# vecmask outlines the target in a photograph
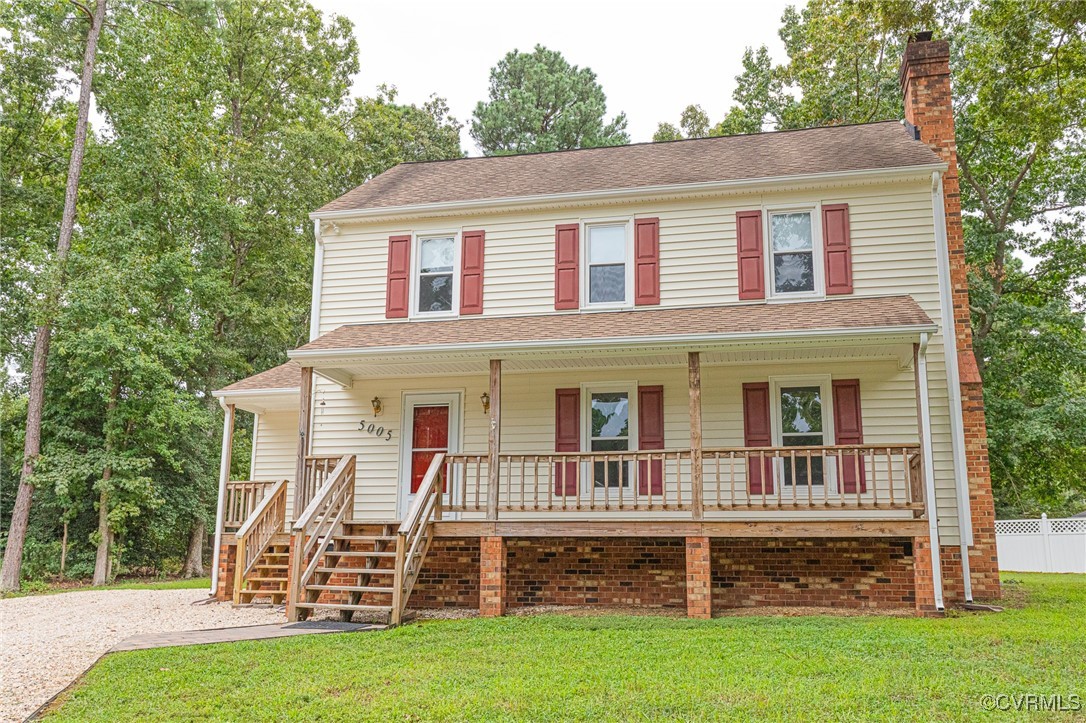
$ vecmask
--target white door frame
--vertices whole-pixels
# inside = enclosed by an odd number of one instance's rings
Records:
[[[410,494],[411,456],[413,436],[413,409],[417,406],[430,406],[447,405],[449,409],[449,434],[448,447],[450,452],[459,452],[462,426],[461,404],[463,391],[443,391],[441,392],[405,392],[402,399],[401,420],[401,432],[399,472],[397,478],[397,518],[402,520],[410,508],[414,496]],[[450,489],[455,489],[451,482]]]

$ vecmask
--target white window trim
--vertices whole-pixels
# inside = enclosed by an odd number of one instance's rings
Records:
[[[417,231],[412,233],[411,266],[409,309],[409,318],[426,319],[458,318],[460,314],[460,289],[462,238],[462,230],[438,230]],[[424,239],[450,237],[454,239],[454,253],[452,275],[452,301],[450,311],[434,312],[424,312],[418,311],[421,269],[421,246]]]
[[[462,402],[465,396],[465,390],[461,389],[444,391],[440,390],[415,392],[411,391],[401,392],[401,402],[399,426],[400,441],[399,446],[396,502],[398,515],[401,519],[406,516],[414,499],[409,490],[409,483],[411,471],[411,455],[413,436],[413,411],[414,406],[449,405],[449,453],[454,454],[460,452],[463,429]],[[460,486],[449,480],[450,494],[455,495]],[[450,500],[454,504],[459,500]]]
[[[795,204],[763,206],[763,234],[764,268],[767,300],[820,299],[825,298],[824,259],[821,201],[807,204]],[[776,292],[774,275],[771,218],[773,214],[795,213],[796,212],[810,212],[812,219],[812,259],[814,275],[814,290],[810,292]]]
[[[608,217],[581,219],[579,233],[581,241],[579,250],[580,276],[580,309],[587,310],[624,309],[633,308],[633,291],[634,273],[633,254],[634,250],[633,237],[634,220],[631,215],[621,217]],[[625,228],[626,243],[625,266],[625,299],[621,302],[607,302],[589,303],[589,228],[597,226],[614,226],[622,224]]]
[[[799,386],[819,386],[821,390],[823,423],[823,445],[834,445],[835,434],[833,420],[832,376],[828,374],[810,375],[773,376],[769,378],[771,396],[770,401],[771,428],[774,446],[783,447],[783,428],[780,406],[781,388]],[[832,493],[837,491],[836,458],[826,457],[824,464],[824,485],[809,485],[813,495],[817,496],[823,494],[828,490]],[[792,485],[785,485],[784,469],[785,459],[777,459],[774,473],[781,489],[792,489]],[[797,487],[797,489],[806,489],[806,487]]]
[[[581,449],[591,454],[591,397],[592,393],[627,392],[629,401],[629,417],[628,452],[638,452],[638,400],[637,395],[638,381],[614,381],[612,382],[591,382],[581,383]],[[582,497],[587,498],[591,496],[595,484],[591,462],[586,462],[582,465],[581,479],[585,481],[580,492]],[[596,497],[602,494],[619,496],[619,487],[594,489]],[[624,489],[624,494],[631,489],[636,480],[637,468],[634,464],[631,475],[626,478],[627,485]]]

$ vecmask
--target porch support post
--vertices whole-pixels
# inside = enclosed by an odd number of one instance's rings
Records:
[[[298,441],[293,503],[290,520],[296,520],[304,508],[304,505],[299,506],[299,502],[303,499],[303,491],[306,485],[306,458],[310,452],[311,440],[311,419],[313,384],[313,367],[301,367]]]
[[[501,399],[501,359],[490,359],[489,385],[490,413],[488,443],[488,463],[487,520],[494,520],[498,519],[498,504],[500,473],[499,451],[500,447]]]
[[[685,538],[686,552],[686,590],[688,618],[709,619],[712,615],[711,584],[711,539],[706,536],[691,536]]]
[[[495,617],[504,615],[506,591],[506,548],[505,539],[500,536],[485,536],[480,538],[480,616],[485,617]]]
[[[227,483],[229,479],[232,460],[232,446],[235,418],[235,405],[231,403],[224,403],[224,421],[221,450],[219,484],[216,513],[216,520],[212,568],[211,573],[211,595],[216,596],[218,592],[219,570],[224,518],[224,511]]]
[[[691,473],[692,515],[695,520],[703,520],[703,480],[702,457],[702,420],[701,387],[700,352],[688,352],[689,403],[690,442],[691,450]]]
[[[927,590],[926,581],[919,580],[920,576],[930,573],[931,581],[931,600],[938,611],[944,610],[940,547],[930,420],[930,408],[926,352],[930,335],[923,333],[919,344],[914,346],[914,369],[918,406],[918,431],[920,436],[925,497],[924,502],[929,527],[928,546],[931,554],[926,554],[914,544],[914,575],[916,579],[918,607]]]

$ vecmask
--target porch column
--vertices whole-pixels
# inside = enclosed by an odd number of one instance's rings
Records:
[[[706,536],[693,536],[685,538],[686,548],[686,590],[688,617],[702,619],[711,619],[712,604],[711,595],[711,551],[710,538]]]
[[[484,536],[480,540],[480,615],[484,617],[495,617],[504,615],[505,609],[506,577],[506,550],[505,539],[500,536]]]
[[[702,422],[700,352],[688,352],[689,401],[689,410],[691,461],[692,514],[694,520],[703,520],[703,480],[702,457]]]
[[[232,460],[232,445],[235,420],[235,405],[231,403],[223,404],[224,412],[224,423],[222,439],[215,533],[211,578],[211,595],[218,595],[219,570],[224,518],[224,509],[227,484],[229,480]]]
[[[501,359],[490,359],[489,385],[490,413],[488,443],[488,463],[487,520],[494,520],[498,518],[499,474],[500,470],[499,456],[500,442],[501,398]]]
[[[922,537],[914,541],[914,575],[917,579],[917,605],[921,605],[921,575],[931,579],[931,602],[936,610],[942,611],[944,607],[937,508],[935,486],[933,453],[931,437],[929,390],[926,353],[930,335],[921,333],[921,342],[914,345],[914,375],[917,398],[918,432],[921,444],[922,467],[924,483],[924,508],[927,516],[929,532],[926,548],[929,552],[925,555],[921,552],[925,546],[915,544]]]
[[[291,520],[296,520],[303,510],[305,506],[299,507],[299,501],[303,500],[308,503],[304,498],[303,492],[306,484],[306,458],[310,451],[312,395],[313,391],[313,367],[301,366],[299,416],[298,421],[299,429],[293,503],[292,507]]]

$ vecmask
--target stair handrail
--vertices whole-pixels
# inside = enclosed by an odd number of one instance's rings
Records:
[[[390,621],[394,626],[400,623],[409,597],[433,538],[432,522],[441,516],[440,498],[444,490],[445,478],[445,453],[436,453],[421,482],[410,510],[398,529],[396,539],[396,555],[392,607]]]
[[[293,543],[291,553],[291,570],[288,599],[288,609],[291,620],[299,619],[296,604],[300,601],[301,594],[323,556],[322,546],[335,532],[353,508],[355,477],[355,455],[344,455],[293,525]]]
[[[286,517],[286,500],[287,480],[278,480],[235,533],[236,550],[234,574],[233,599],[235,604],[240,603],[240,594],[244,579],[251,571],[257,562],[270,545],[276,534],[282,532]]]

